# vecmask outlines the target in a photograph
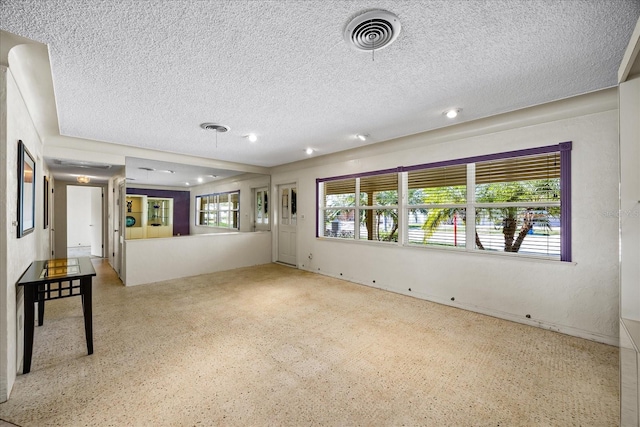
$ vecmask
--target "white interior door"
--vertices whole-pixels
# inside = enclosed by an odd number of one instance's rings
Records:
[[[297,189],[295,184],[286,184],[279,186],[278,194],[279,196],[277,209],[278,213],[278,261],[297,266]]]
[[[103,192],[102,188],[95,187],[91,189],[91,219],[90,223],[91,243],[91,256],[103,257],[103,224],[102,220],[103,206],[102,207]]]

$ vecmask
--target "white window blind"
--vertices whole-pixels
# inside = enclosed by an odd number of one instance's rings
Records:
[[[443,247],[453,247],[465,251],[502,252],[571,261],[570,235],[570,161],[571,141],[557,145],[401,168],[394,171],[368,172],[359,177],[319,179],[319,211],[320,223],[318,236],[376,241],[396,242],[401,245]]]

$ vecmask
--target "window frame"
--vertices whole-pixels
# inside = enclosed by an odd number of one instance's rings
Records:
[[[270,197],[269,186],[257,188],[253,188],[254,219],[254,230],[266,231],[270,230],[270,223],[271,221],[269,212],[270,204]]]
[[[407,173],[418,170],[463,164],[467,165],[466,212],[467,218],[474,218],[473,226],[466,227],[466,242],[475,242],[475,226],[476,208],[498,207],[502,204],[484,203],[475,203],[475,164],[481,162],[554,153],[559,152],[560,156],[560,262],[572,262],[571,238],[572,234],[571,225],[571,161],[572,141],[552,145],[442,161],[368,172],[316,179],[316,238],[334,239],[338,241],[362,240],[366,242],[378,242],[360,239],[346,239],[324,236],[324,213],[328,208],[324,206],[324,183],[333,181],[359,178],[392,173],[398,173],[398,195],[399,199],[398,214],[398,242],[385,242],[398,245],[416,247],[420,245],[408,245],[406,216],[409,209],[419,205],[408,205],[407,196],[408,191],[407,178]],[[558,206],[553,203],[546,202],[508,202],[509,208],[519,205],[523,207],[548,206]],[[499,254],[503,252],[486,251],[475,249],[475,245],[467,244],[466,250],[457,252],[467,252]],[[359,186],[356,184],[356,206],[349,208],[356,209],[356,217],[359,218]],[[543,255],[539,256],[526,254],[519,257],[550,258]]]
[[[391,242],[374,239],[360,238],[360,212],[380,210],[392,210],[394,209],[398,211],[398,233],[399,235],[402,222],[400,217],[401,207],[401,185],[398,177],[398,205],[363,205],[360,201],[361,190],[360,185],[360,179],[380,175],[398,174],[399,168],[389,169],[358,174],[348,175],[316,180],[316,190],[318,207],[316,210],[316,237],[318,238],[320,233],[319,228],[322,220],[322,237],[324,237],[324,214],[320,220],[320,211],[325,212],[328,210],[354,210],[354,237],[345,238],[327,237],[328,238],[334,238],[338,240],[374,242],[384,244],[395,244],[395,242]],[[341,181],[355,179],[355,203],[351,206],[334,206],[328,207],[324,206],[325,200],[323,196],[320,202],[320,190],[324,196],[324,190],[323,183],[331,181]]]
[[[240,230],[240,190],[223,192],[211,193],[196,195],[195,200],[196,209],[195,210],[195,226],[202,227],[220,228],[225,229],[236,230]],[[201,209],[201,199],[205,197],[209,198],[214,197],[216,202],[207,201],[207,206],[214,202],[215,206],[213,209]],[[228,209],[220,209],[220,196],[222,196],[227,194],[227,202],[222,202],[228,204]],[[221,212],[227,212],[228,226],[220,225],[220,224]],[[232,195],[237,194],[237,207],[233,209],[233,205],[230,200]],[[201,214],[205,213],[207,217],[207,224],[200,223]],[[211,214],[216,219],[214,224],[209,223]],[[234,212],[236,212],[236,227],[233,227]]]

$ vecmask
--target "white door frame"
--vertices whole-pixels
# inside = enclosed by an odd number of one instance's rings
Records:
[[[79,185],[75,183],[67,182],[65,184],[65,195],[64,218],[65,223],[67,223],[69,200],[68,191],[69,187],[83,187],[96,188],[100,189],[102,194],[100,214],[102,219],[100,235],[102,241],[101,246],[102,258],[108,250],[107,232],[108,234],[108,224],[105,218],[107,215],[107,207],[104,198],[105,189],[107,188],[104,184],[86,185]],[[66,245],[68,245],[68,235],[69,231],[67,225],[65,239]],[[66,253],[66,246],[65,247],[65,255]]]
[[[273,195],[270,202],[271,206],[271,215],[273,231],[272,238],[272,258],[273,262],[279,262],[279,250],[280,226],[281,228],[280,219],[281,208],[280,191],[280,186],[294,186],[298,195],[299,193],[299,184],[297,179],[290,179],[288,180],[284,180],[277,182],[272,182],[271,194]],[[296,254],[295,252],[296,261],[295,266],[297,267],[298,260],[300,259],[299,254],[299,246],[298,225],[298,220],[295,225],[296,229]]]
[[[126,213],[125,215],[126,193],[126,181],[123,180],[117,184],[118,188],[117,196],[119,200],[116,205],[116,209],[119,209],[119,222],[115,239],[114,246],[118,247],[118,262],[117,260],[118,269],[117,274],[124,283],[125,265],[124,250],[125,222]]]
[[[97,200],[97,191],[92,190],[91,199],[91,217],[90,232],[92,233],[91,240],[91,255],[94,256],[104,257],[105,251],[105,239],[104,232],[105,228],[104,213],[105,209],[104,202],[104,187],[94,187],[100,189],[100,198]],[[99,238],[100,249],[96,245],[94,245],[95,241],[95,237]],[[99,231],[96,233],[94,221],[99,223]],[[93,209],[98,208],[97,214]]]

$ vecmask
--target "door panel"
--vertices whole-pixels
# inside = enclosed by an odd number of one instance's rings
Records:
[[[279,193],[278,220],[278,261],[297,266],[297,189],[295,184],[279,185],[278,195]]]

